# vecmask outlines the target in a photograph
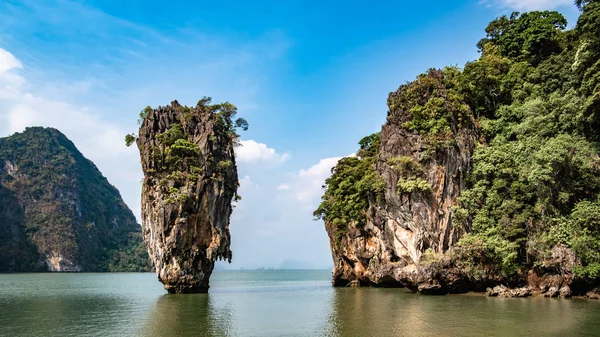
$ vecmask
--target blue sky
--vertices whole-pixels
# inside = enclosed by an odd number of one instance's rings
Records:
[[[320,1],[210,1],[89,1],[0,0],[0,137],[34,125],[53,126],[64,132],[121,192],[126,201],[139,218],[139,198],[142,175],[136,150],[124,147],[123,135],[136,130],[137,113],[145,106],[166,105],[174,99],[190,106],[203,96],[212,96],[214,101],[229,101],[238,106],[239,114],[250,122],[250,130],[242,134],[243,146],[237,150],[242,199],[234,211],[231,225],[234,261],[230,268],[278,267],[286,260],[300,261],[309,267],[327,267],[331,265],[328,241],[321,222],[312,221],[312,210],[318,205],[322,183],[339,157],[353,154],[361,137],[378,131],[385,120],[387,94],[430,67],[460,65],[477,57],[475,45],[492,19],[515,10],[554,9],[561,11],[573,26],[579,13],[569,0],[555,0],[371,1],[324,2]]]

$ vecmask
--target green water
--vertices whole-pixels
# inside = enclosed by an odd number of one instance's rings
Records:
[[[0,275],[0,336],[7,336],[600,336],[600,302],[577,299],[502,299],[477,296],[458,296],[430,297],[410,294],[401,289],[336,289],[329,286],[330,273],[326,271],[259,271],[253,272],[222,272],[213,274],[211,293],[207,295],[166,295],[154,274],[34,274]]]

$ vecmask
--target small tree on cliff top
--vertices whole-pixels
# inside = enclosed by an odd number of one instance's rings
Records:
[[[228,102],[217,104],[211,104],[213,98],[205,96],[199,100],[196,106],[196,109],[207,109],[217,117],[217,132],[220,132],[231,140],[236,144],[239,137],[237,133],[237,129],[242,129],[243,131],[247,131],[249,126],[248,122],[243,118],[234,119],[237,113],[237,107]],[[142,124],[152,111],[152,107],[148,106],[139,113],[138,124]],[[131,146],[137,139],[136,133],[132,133],[125,136],[125,140],[126,146]],[[183,106],[182,109],[186,111],[187,114],[191,114],[195,112],[191,107]]]

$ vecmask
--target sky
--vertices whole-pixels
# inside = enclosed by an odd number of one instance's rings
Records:
[[[242,146],[236,150],[242,200],[236,205],[231,220],[233,264],[219,267],[228,269],[290,266],[312,268],[331,268],[332,262],[328,240],[322,221],[314,221],[312,213],[319,203],[323,184],[338,159],[355,153],[359,139],[380,130],[387,114],[387,94],[431,67],[461,66],[478,56],[476,46],[490,20],[513,11],[552,9],[562,12],[573,27],[579,14],[571,0],[549,0],[369,1],[240,1],[79,0],[0,0],[0,137],[23,131],[26,126],[52,126],[66,134],[118,189],[139,220],[142,173],[137,149],[124,147],[124,134],[137,131],[137,116],[144,107],[166,105],[176,98],[182,104],[193,105],[203,96],[211,96],[214,102],[228,101],[238,106],[238,115],[248,120],[251,129],[242,133]]]

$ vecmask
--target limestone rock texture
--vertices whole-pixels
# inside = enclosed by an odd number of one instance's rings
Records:
[[[472,273],[455,255],[458,249],[456,245],[463,235],[471,232],[470,224],[453,224],[453,210],[466,186],[476,145],[485,142],[479,127],[467,105],[457,100],[452,101],[450,91],[444,84],[444,71],[431,70],[415,81],[404,85],[388,96],[388,114],[379,136],[379,145],[374,169],[383,182],[382,190],[372,189],[367,196],[366,220],[363,224],[355,221],[341,229],[325,217],[325,226],[330,239],[334,266],[332,284],[336,286],[406,287],[412,291],[430,295],[441,295],[449,293],[484,292],[493,297],[526,297],[530,296],[569,297],[581,294],[590,287],[574,278],[574,268],[578,263],[574,250],[564,245],[556,245],[540,265],[530,270],[521,270],[518,274],[507,276],[484,265],[479,274]],[[436,118],[447,120],[447,130],[441,133],[423,132],[414,129],[415,109],[434,104],[441,111],[450,112]],[[459,107],[465,113],[459,115]]]
[[[231,260],[229,223],[232,210],[232,199],[237,195],[238,177],[234,154],[234,138],[228,128],[225,121],[214,108],[201,102],[194,108],[185,107],[174,101],[169,105],[153,109],[147,107],[139,131],[137,140],[144,176],[142,195],[142,226],[144,239],[159,280],[169,293],[206,293],[209,288],[209,279],[217,259]]]
[[[406,287],[426,293],[443,292],[446,286],[439,285],[454,277],[431,276],[438,273],[420,265],[421,255],[428,250],[437,253],[444,253],[459,239],[466,229],[454,226],[451,215],[469,169],[474,148],[479,135],[474,120],[463,121],[460,127],[458,121],[450,120],[450,138],[437,150],[431,151],[432,140],[404,126],[410,118],[410,104],[402,102],[406,90],[410,90],[410,83],[389,94],[388,100],[389,112],[380,134],[381,143],[375,169],[383,178],[385,185],[383,198],[371,200],[367,213],[367,221],[364,227],[351,226],[342,239],[339,248],[332,244],[332,251],[334,263],[333,282],[334,286],[342,286],[358,281],[361,285]],[[395,157],[411,158],[422,166],[422,178],[430,185],[430,191],[423,192],[399,193],[397,185],[401,175],[389,165],[389,159]],[[434,93],[424,93],[421,98],[423,104],[432,98],[444,98],[447,92],[441,84]],[[332,243],[335,235],[330,225],[325,223]],[[433,71],[428,76],[436,78],[443,76],[441,71]]]

